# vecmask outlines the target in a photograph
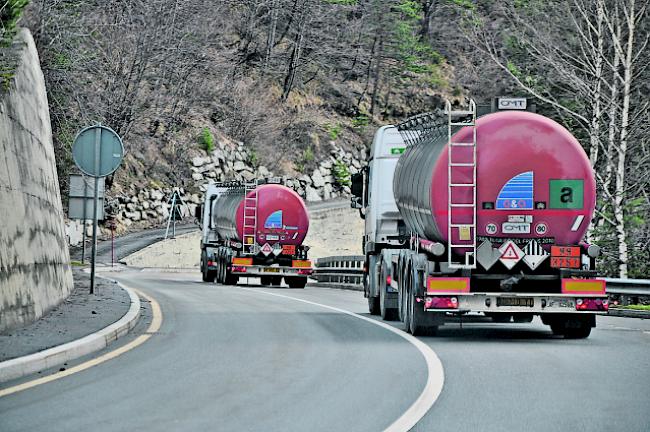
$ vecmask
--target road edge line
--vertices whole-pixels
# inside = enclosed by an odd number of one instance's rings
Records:
[[[414,346],[424,358],[427,368],[428,377],[424,388],[418,397],[401,416],[385,429],[384,432],[408,432],[423,418],[435,403],[442,391],[444,384],[444,369],[442,363],[436,353],[427,345],[413,336],[403,331],[383,322],[369,318],[347,310],[303,299],[257,289],[241,287],[242,290],[284,298],[324,308],[348,315],[381,327],[401,337]]]
[[[153,298],[137,289],[127,287],[119,282],[117,283],[138,301],[131,303],[132,306],[122,319],[115,323],[106,327],[98,332],[72,342],[55,347],[51,350],[78,343],[89,337],[93,337],[93,342],[84,342],[89,348],[91,343],[103,346],[69,358],[69,360],[75,359],[106,347],[108,343],[126,334],[135,326],[140,315],[140,296],[144,298],[151,303],[153,318],[151,323],[146,332],[130,342],[114,350],[75,366],[59,372],[43,377],[0,390],[0,397],[6,396],[80,372],[116,357],[142,344],[158,331],[162,323],[162,313],[158,302]],[[136,318],[124,323],[117,328],[117,324],[124,320],[134,310],[136,314]],[[75,347],[70,351],[76,354],[83,352],[84,347]],[[61,364],[50,364],[33,372]],[[30,357],[50,350],[46,350],[26,357]],[[45,361],[39,358],[39,362]],[[137,307],[133,306],[137,303]]]

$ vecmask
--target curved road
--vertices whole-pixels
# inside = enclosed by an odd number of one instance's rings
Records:
[[[301,290],[231,287],[200,283],[196,274],[139,272],[117,274],[118,279],[157,298],[165,315],[159,333],[137,349],[86,371],[0,399],[0,431],[134,430],[299,431],[381,431],[401,416],[422,392],[427,375],[424,359],[414,346],[388,330],[359,319],[314,305],[266,293],[278,294],[356,312],[365,313],[366,303],[359,292],[314,288]],[[601,317],[589,340],[556,339],[542,323],[498,325],[479,322],[445,325],[438,336],[419,338],[436,352],[444,365],[444,389],[435,404],[412,430],[417,431],[650,431],[650,394],[647,389],[647,374],[650,369],[650,323],[645,320]]]

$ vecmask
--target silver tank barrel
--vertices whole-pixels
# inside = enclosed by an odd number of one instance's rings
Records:
[[[418,144],[408,146],[398,161],[393,181],[393,191],[398,209],[408,228],[411,232],[416,233],[421,237],[431,240],[442,240],[443,236],[433,217],[433,206],[431,202],[431,185],[434,167],[447,143],[448,139],[448,131],[446,127],[441,127],[428,132],[429,136],[427,140]]]
[[[212,224],[220,238],[226,240],[230,239],[240,241],[237,231],[237,220],[236,216],[237,210],[244,197],[244,188],[239,189],[234,189],[219,196],[212,204]]]

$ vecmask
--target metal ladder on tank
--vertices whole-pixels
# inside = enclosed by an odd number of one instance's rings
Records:
[[[476,146],[477,142],[476,113],[476,105],[474,100],[470,100],[468,110],[453,110],[450,102],[446,100],[446,112],[448,116],[448,235],[448,245],[447,252],[449,269],[475,269],[477,265],[476,257],[477,243],[476,237],[477,219],[477,157]],[[453,142],[453,128],[466,127],[471,128],[471,142]],[[452,183],[453,174],[459,171],[467,173],[471,168],[471,183]],[[454,202],[454,191],[471,190],[472,202]],[[472,223],[455,223],[454,216],[460,213],[467,214],[466,209],[472,209]],[[460,249],[471,249],[465,252],[464,262],[453,262],[454,251]],[[471,148],[471,160],[466,153],[460,161],[454,155],[454,149],[466,149]],[[458,230],[458,237],[466,237],[457,243],[453,243],[452,231]]]
[[[257,224],[257,209],[258,205],[257,186],[257,181],[253,181],[251,182],[246,182],[244,189],[243,228],[243,244],[242,251],[244,255],[255,255],[258,251],[256,240]]]

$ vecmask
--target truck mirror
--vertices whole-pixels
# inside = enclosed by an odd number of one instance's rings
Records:
[[[351,208],[360,210],[359,211],[360,217],[365,220],[364,206],[363,208],[362,198],[360,197],[351,197]]]
[[[359,197],[359,198],[363,196],[363,173],[359,173],[353,174],[351,177],[351,194],[355,197]]]
[[[361,202],[361,198],[359,197],[351,197],[351,208],[356,209],[360,209],[363,207]]]

